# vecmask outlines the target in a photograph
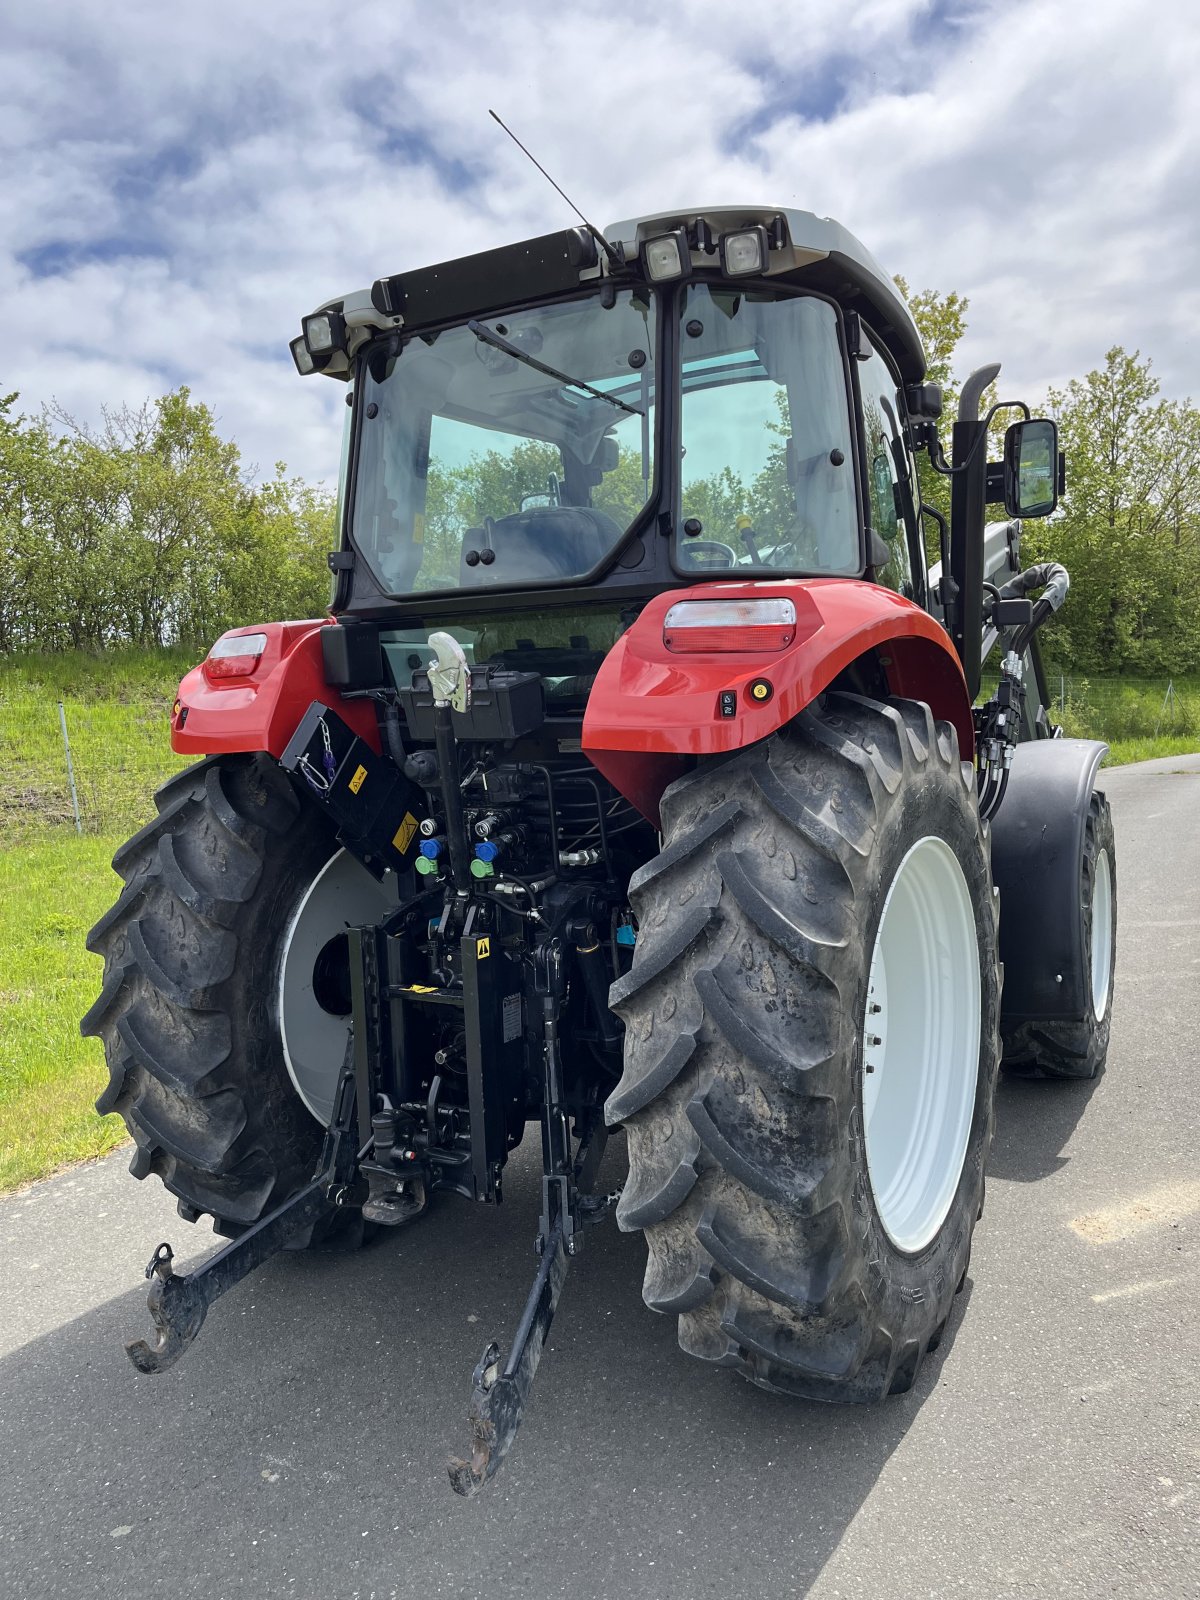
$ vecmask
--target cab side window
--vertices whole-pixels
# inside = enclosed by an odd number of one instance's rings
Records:
[[[856,363],[864,449],[864,466],[869,528],[882,542],[888,553],[887,560],[876,565],[876,581],[910,598],[917,598],[912,553],[916,529],[910,527],[913,499],[912,463],[903,434],[903,397],[889,364],[863,329],[863,346],[867,356]]]

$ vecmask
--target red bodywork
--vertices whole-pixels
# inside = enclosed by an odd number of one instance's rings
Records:
[[[873,651],[894,695],[927,701],[936,716],[955,724],[963,757],[973,755],[973,721],[963,673],[945,630],[922,609],[886,588],[847,578],[750,583],[713,583],[667,592],[652,599],[606,657],[590,694],[583,725],[582,750],[615,787],[657,825],[661,794],[694,757],[736,750],[769,736],[809,704],[845,667]],[[201,754],[262,750],[278,759],[312,701],[325,701],[378,752],[381,747],[374,706],[369,700],[345,699],[325,681],[320,638],[324,620],[253,625],[233,634],[266,633],[267,645],[252,676],[211,683],[199,665],[184,677],[171,723],[171,744],[177,752]],[[665,612],[679,600],[732,601],[786,596],[796,607],[795,637],[782,650],[729,652],[669,650],[663,639]],[[735,695],[736,714],[722,715],[721,696]],[[759,703],[751,686],[766,683],[770,696]]]
[[[687,768],[687,758],[735,750],[766,737],[794,717],[856,659],[873,650],[894,695],[927,701],[935,715],[954,724],[964,759],[974,754],[971,705],[961,667],[945,629],[912,602],[878,585],[844,578],[752,583],[714,583],[666,593],[651,600],[604,660],[589,697],[583,727],[582,750],[615,787],[656,824],[662,790]],[[738,653],[684,653],[666,648],[663,635],[667,610],[682,599],[736,600],[791,598],[798,614],[794,640],[782,650]],[[721,715],[721,696],[731,691],[737,698],[734,716]],[[766,683],[769,697],[760,702],[753,697],[752,685]]]
[[[327,620],[259,624],[231,631],[235,635],[267,634],[267,644],[251,677],[210,682],[200,664],[183,678],[171,720],[171,745],[176,752],[200,754],[265,751],[278,759],[313,700],[336,704],[341,718],[378,752],[381,746],[374,704],[366,700],[344,700],[325,681],[320,633]]]

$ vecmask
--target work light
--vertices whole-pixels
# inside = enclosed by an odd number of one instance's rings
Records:
[[[328,357],[345,348],[345,321],[338,312],[326,311],[307,316],[302,319],[304,340],[311,355],[318,360],[323,356]]]
[[[760,225],[722,236],[720,243],[722,266],[726,275],[733,276],[761,273],[765,268],[769,246],[767,230]]]
[[[691,259],[685,230],[681,228],[645,241],[642,248],[644,267],[651,281],[660,282],[687,276],[691,269]]]
[[[296,368],[300,375],[309,375],[318,370],[302,335],[290,342],[289,346]]]

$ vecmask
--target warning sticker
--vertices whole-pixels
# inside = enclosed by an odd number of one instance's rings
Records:
[[[417,819],[410,813],[406,812],[402,821],[393,838],[392,844],[402,855],[407,853],[418,826]]]
[[[349,788],[351,793],[358,794],[363,785],[367,776],[367,770],[364,766],[358,765],[349,781]]]
[[[477,959],[483,959],[490,956],[490,937],[484,937],[477,940],[476,955]]]

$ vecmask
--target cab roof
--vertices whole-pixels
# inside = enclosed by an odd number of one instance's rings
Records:
[[[792,208],[721,206],[678,209],[609,224],[603,236],[613,255],[605,254],[586,227],[573,228],[378,279],[369,289],[324,303],[318,310],[339,312],[346,329],[345,357],[338,356],[322,368],[328,376],[346,378],[353,352],[377,331],[430,326],[556,294],[602,279],[642,281],[642,247],[648,239],[681,228],[687,230],[692,271],[719,271],[718,239],[731,232],[758,226],[767,228],[772,242],[765,276],[821,292],[864,319],[887,346],[907,384],[923,380],[926,364],[919,330],[897,286],[857,238],[835,220]]]

